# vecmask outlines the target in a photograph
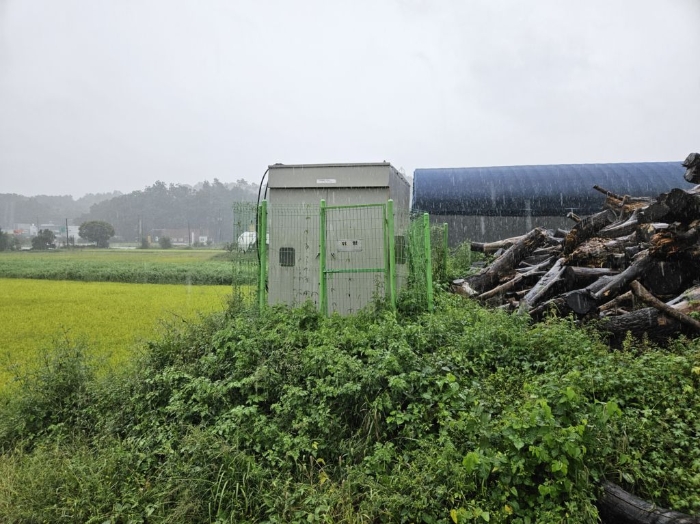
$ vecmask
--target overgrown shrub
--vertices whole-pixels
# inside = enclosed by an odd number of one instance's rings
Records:
[[[611,351],[594,336],[558,318],[531,327],[525,317],[486,310],[472,302],[438,292],[435,313],[402,315],[378,307],[348,318],[320,316],[311,305],[293,310],[278,306],[258,314],[239,308],[194,325],[172,326],[163,341],[151,343],[132,372],[103,378],[79,371],[67,373],[81,379],[52,381],[40,376],[18,398],[56,399],[25,411],[12,402],[2,404],[0,416],[23,430],[0,432],[4,453],[0,461],[0,521],[54,520],[164,522],[597,522],[595,500],[601,479],[609,479],[658,504],[689,512],[700,511],[699,453],[696,445],[700,351],[696,342],[680,341],[667,349],[631,344],[622,351]],[[51,469],[41,474],[39,463]]]
[[[11,449],[19,445],[31,445],[43,436],[58,433],[71,435],[90,431],[94,422],[89,409],[94,399],[92,388],[95,375],[95,365],[89,355],[84,343],[63,338],[56,341],[54,345],[41,351],[37,362],[30,367],[18,369],[15,378],[16,384],[3,390],[0,399],[0,448],[6,450]]]

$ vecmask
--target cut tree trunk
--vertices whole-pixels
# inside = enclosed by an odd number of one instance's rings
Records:
[[[508,281],[494,288],[487,292],[483,293],[477,297],[480,300],[485,301],[499,295],[505,295],[505,293],[513,289],[523,279],[523,275],[518,273],[515,277]]]
[[[600,302],[592,296],[596,293],[607,286],[614,279],[620,275],[615,276],[603,276],[583,289],[576,290],[566,293],[561,297],[569,310],[574,312],[579,315],[585,315],[589,313],[597,307]]]
[[[626,293],[619,295],[612,300],[598,307],[600,313],[611,311],[616,311],[624,305],[633,305],[634,301],[634,294],[630,291],[626,292]]]
[[[497,241],[485,243],[474,242],[470,244],[470,248],[472,251],[481,252],[487,254],[492,254],[496,252],[500,249],[507,249],[515,243],[522,239],[524,235],[522,236],[514,237]]]
[[[529,273],[533,271],[547,271],[552,264],[555,257],[549,257],[543,261],[533,264],[526,263],[527,259],[524,260],[516,270],[517,273]]]
[[[688,260],[683,257],[681,259],[665,260],[655,260],[653,265],[644,272],[639,279],[642,284],[652,293],[657,297],[676,296],[691,285],[693,281],[698,276],[698,261]]]
[[[608,482],[603,482],[603,493],[596,503],[602,521],[606,524],[700,524],[700,518],[695,517],[659,507],[627,492],[615,484]]]
[[[668,229],[659,232],[653,235],[650,240],[650,251],[656,258],[668,258],[687,250],[694,246],[700,237],[700,229],[693,228],[686,231],[676,231]]]
[[[630,266],[617,276],[613,277],[607,285],[599,291],[591,295],[599,304],[606,300],[610,300],[615,296],[626,286],[632,281],[636,279],[653,265],[653,261],[647,251],[641,253],[635,261]]]
[[[549,294],[555,288],[557,284],[563,281],[562,276],[566,268],[564,266],[565,258],[559,258],[552,267],[525,296],[523,301],[529,310]]]
[[[546,242],[547,238],[546,232],[542,229],[536,228],[523,237],[515,243],[504,253],[489,266],[476,275],[471,277],[467,278],[465,283],[473,290],[480,294],[496,286],[500,280],[513,273],[515,269],[522,260],[536,249]]]
[[[574,226],[564,240],[564,254],[568,255],[580,244],[587,239],[592,237],[600,230],[616,220],[615,213],[610,210],[605,210],[583,219]]]
[[[598,236],[605,238],[615,238],[628,235],[634,232],[639,224],[638,219],[638,212],[636,209],[627,220],[623,222],[616,222],[603,228],[598,232]]]
[[[686,223],[696,219],[700,218],[700,195],[694,192],[676,188],[667,193],[663,194],[658,197],[657,201],[639,212],[641,222],[654,222],[662,219],[666,222],[681,222]]]
[[[620,343],[629,331],[635,337],[640,338],[646,335],[655,340],[663,340],[680,332],[691,333],[696,331],[689,328],[684,328],[681,322],[662,313],[654,307],[648,307],[615,317],[609,317],[599,323],[599,329],[609,335],[612,343]],[[691,313],[697,313],[700,309],[700,286],[696,286],[666,304],[687,316]]]
[[[616,254],[624,254],[625,248],[631,244],[620,239],[616,240],[608,240],[596,237],[589,239],[578,246],[573,251],[567,258],[567,265],[573,266],[596,267],[609,266],[614,262]],[[629,237],[622,237],[626,239]]]
[[[567,288],[570,289],[585,287],[597,280],[602,276],[612,276],[620,273],[618,271],[610,268],[602,267],[587,267],[567,266],[565,270],[564,277],[567,283]]]
[[[611,345],[616,346],[622,343],[628,333],[637,338],[648,337],[653,340],[664,340],[681,332],[681,323],[660,313],[656,308],[649,307],[647,308],[639,309],[623,315],[606,317],[598,325],[599,330],[609,336]]]
[[[684,176],[685,180],[691,183],[696,184],[700,184],[700,154],[696,153],[691,153],[682,164],[686,169]]]
[[[637,281],[635,279],[630,285],[632,292],[640,299],[658,310],[662,313],[672,318],[689,326],[698,331],[700,331],[700,322],[685,314],[681,311],[664,303],[654,296]]]

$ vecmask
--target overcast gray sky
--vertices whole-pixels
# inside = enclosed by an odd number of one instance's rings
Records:
[[[0,193],[82,195],[86,193],[140,190],[156,182],[193,184],[206,179],[231,182],[241,178],[258,182],[268,164],[388,161],[411,175],[414,168],[531,164],[680,160],[700,147],[700,0],[434,0],[0,0]]]

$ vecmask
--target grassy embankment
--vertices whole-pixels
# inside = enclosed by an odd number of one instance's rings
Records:
[[[149,345],[137,364],[106,377],[98,377],[81,348],[58,347],[42,368],[24,377],[23,388],[0,400],[0,516],[3,522],[334,522],[342,523],[421,522],[596,523],[595,501],[601,480],[609,479],[644,498],[687,513],[700,512],[700,449],[697,445],[700,377],[700,343],[679,341],[665,349],[630,341],[617,351],[564,319],[531,326],[526,317],[489,311],[471,301],[438,293],[435,314],[369,310],[351,318],[325,318],[312,309],[273,308],[259,315],[234,309],[196,325],[188,324]]]

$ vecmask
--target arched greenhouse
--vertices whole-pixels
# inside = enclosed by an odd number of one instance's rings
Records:
[[[682,178],[685,171],[680,162],[649,162],[643,163],[586,164],[415,169],[413,183],[413,209],[430,214],[432,221],[448,223],[450,244],[455,245],[466,240],[485,242],[521,235],[535,227],[558,228],[570,228],[574,223],[565,216],[572,211],[581,217],[601,211],[605,196],[592,188],[597,185],[616,194],[654,197],[675,187],[686,188],[693,187]]]

